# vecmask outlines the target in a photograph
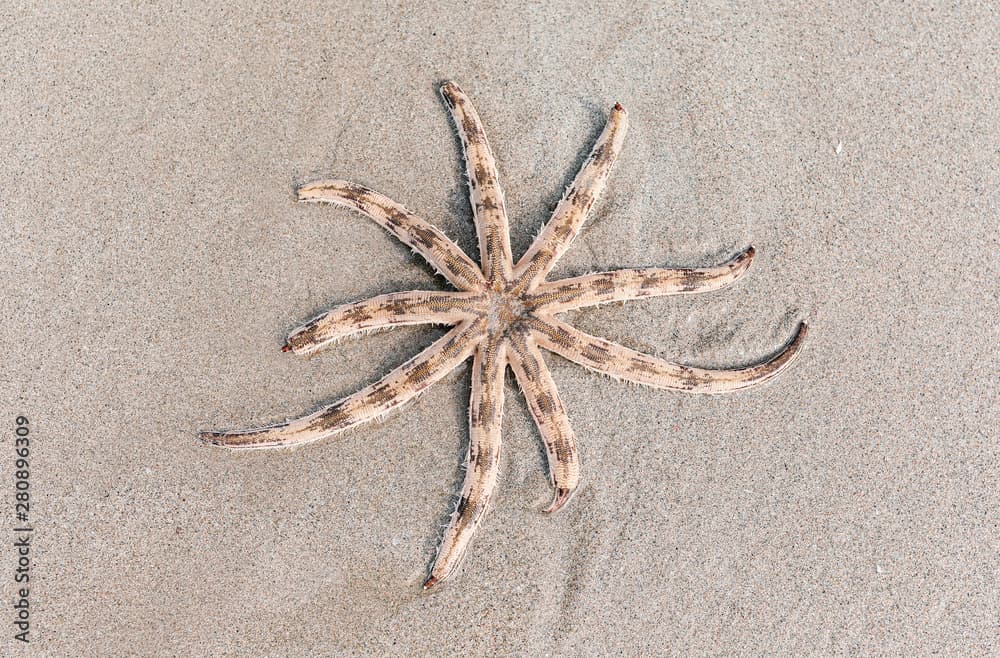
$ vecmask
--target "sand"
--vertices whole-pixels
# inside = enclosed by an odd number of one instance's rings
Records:
[[[987,655],[1000,647],[998,212],[1000,21],[988,4],[774,6],[552,5],[420,3],[270,3],[237,11],[223,2],[184,2],[159,10],[48,2],[5,7],[0,50],[0,199],[6,235],[0,246],[5,467],[12,470],[14,418],[31,420],[31,644],[14,641],[13,609],[7,608],[3,653],[34,656],[603,655]],[[332,305],[398,289],[446,287],[420,259],[358,214],[293,204],[293,188],[314,178],[343,177],[374,187],[418,212],[476,253],[457,139],[435,89],[453,78],[474,98],[495,149],[510,211],[514,251],[523,252],[571,179],[616,100],[630,110],[631,130],[605,196],[555,275],[642,265],[704,266],[754,244],[759,256],[747,278],[723,292],[583,310],[566,316],[580,327],[667,358],[710,367],[749,363],[781,347],[802,318],[813,327],[800,361],[772,384],[728,396],[696,397],[616,383],[555,356],[547,357],[580,442],[585,482],[567,510],[550,518],[543,452],[524,401],[509,377],[502,483],[459,574],[432,595],[419,590],[459,484],[467,434],[468,365],[386,420],[298,450],[236,454],[200,445],[195,432],[278,421],[316,408],[375,380],[440,335],[439,328],[410,328],[345,341],[310,360],[279,352],[286,331]],[[13,532],[0,556],[8,601],[15,599]]]

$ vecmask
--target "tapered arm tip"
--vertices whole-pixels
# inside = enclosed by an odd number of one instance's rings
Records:
[[[804,320],[799,322],[796,333],[785,349],[773,360],[782,362],[782,365],[789,363],[801,350],[805,339],[808,333],[809,327],[807,322]]]
[[[752,245],[747,247],[744,251],[733,258],[728,264],[730,270],[734,276],[733,280],[743,275],[750,267],[756,255],[756,249]]]
[[[261,434],[261,432],[249,431],[227,432],[205,431],[199,433],[199,439],[203,442],[210,445],[233,450],[239,450],[252,449],[272,446],[269,444],[261,444],[255,440],[255,435]]]
[[[225,443],[222,438],[226,435],[221,432],[206,431],[198,433],[198,439],[207,444],[218,446],[225,447]]]
[[[556,490],[554,499],[548,508],[543,511],[550,514],[557,512],[566,505],[573,496],[576,490],[572,489],[560,488]]]
[[[315,201],[319,199],[319,190],[318,185],[311,183],[299,187],[296,191],[296,201],[301,203]]]
[[[296,189],[297,201],[304,202],[325,201],[347,203],[352,206],[358,199],[368,198],[374,195],[374,192],[364,187],[345,180],[330,179],[328,180],[319,180],[304,184]]]

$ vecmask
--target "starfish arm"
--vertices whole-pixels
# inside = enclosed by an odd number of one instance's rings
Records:
[[[359,424],[369,421],[410,400],[454,369],[471,355],[482,335],[483,327],[482,322],[466,321],[454,328],[427,348],[377,382],[310,415],[281,424],[254,429],[228,432],[203,432],[200,437],[206,442],[233,449],[253,449],[296,446],[316,441]]]
[[[548,459],[550,479],[556,490],[554,500],[545,511],[555,512],[565,505],[575,492],[579,482],[580,472],[579,459],[574,435],[555,383],[532,337],[530,335],[512,341],[510,363],[528,404],[545,446]]]
[[[340,338],[360,331],[373,330],[396,326],[422,324],[437,324],[454,325],[477,316],[478,294],[465,292],[419,291],[407,291],[387,294],[337,307],[313,319],[290,333],[282,351],[291,351],[297,354],[309,354]]]
[[[445,532],[434,563],[423,587],[427,589],[449,576],[460,562],[486,510],[497,480],[501,442],[501,423],[504,401],[504,378],[507,360],[505,346],[502,341],[487,339],[476,349],[472,377],[470,412],[470,440],[466,462],[466,472],[461,497]]]
[[[609,302],[632,300],[642,298],[713,291],[733,283],[747,271],[756,251],[751,247],[727,262],[714,267],[694,269],[647,268],[627,269],[598,273],[551,282],[541,283],[531,296],[536,307],[547,313],[555,313]]]
[[[783,350],[768,360],[746,368],[715,370],[681,365],[663,360],[588,334],[550,316],[536,322],[532,328],[539,345],[585,367],[618,378],[654,387],[698,393],[712,394],[730,392],[758,384],[770,379],[788,366],[799,352],[807,332],[807,323],[801,322],[795,336]]]
[[[612,110],[605,127],[573,182],[566,191],[547,224],[515,267],[514,275],[520,289],[528,289],[539,282],[548,274],[579,232],[590,209],[602,192],[612,167],[621,151],[627,127],[627,112],[617,103]]]
[[[509,229],[503,193],[499,183],[495,159],[478,114],[470,99],[458,85],[449,81],[442,86],[440,91],[452,115],[462,142],[466,161],[470,194],[480,248],[482,270],[485,277],[492,281],[501,276],[509,278],[513,265],[509,237]]]
[[[459,290],[477,290],[482,288],[484,281],[481,271],[461,249],[437,228],[387,197],[375,191],[360,185],[340,180],[328,180],[307,184],[297,190],[299,202],[324,202],[351,208],[369,217],[421,255]]]

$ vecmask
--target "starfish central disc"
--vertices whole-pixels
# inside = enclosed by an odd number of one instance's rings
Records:
[[[529,311],[528,307],[521,298],[508,292],[492,292],[488,293],[487,326],[487,333],[496,336],[507,335],[513,327],[527,318]]]

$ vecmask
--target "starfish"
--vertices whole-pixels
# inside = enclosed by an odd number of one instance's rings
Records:
[[[469,420],[470,434],[462,492],[424,585],[425,590],[453,574],[486,510],[499,475],[505,371],[510,364],[544,443],[554,499],[545,511],[556,512],[569,502],[580,482],[580,462],[574,433],[540,348],[612,377],[663,389],[711,394],[734,391],[767,381],[787,367],[800,350],[807,328],[802,321],[793,339],[772,358],[744,368],[715,370],[673,363],[586,333],[557,318],[561,312],[615,301],[716,290],[737,280],[746,272],[754,256],[753,246],[719,266],[696,269],[639,268],[602,272],[554,281],[545,279],[580,231],[588,212],[600,196],[624,142],[628,113],[616,103],[593,149],[543,229],[517,264],[512,259],[507,215],[494,157],[479,117],[468,96],[454,82],[446,82],[440,90],[457,127],[463,147],[471,202],[480,250],[480,267],[435,227],[387,197],[366,187],[341,180],[316,181],[298,189],[298,201],[329,203],[353,209],[375,221],[422,256],[458,290],[454,291],[415,291],[391,293],[334,308],[291,332],[282,350],[307,355],[348,334],[403,325],[440,324],[452,327],[444,336],[380,380],[309,415],[280,424],[247,430],[201,433],[203,441],[232,449],[280,448],[310,443],[379,417],[410,400],[468,359],[473,358]]]

